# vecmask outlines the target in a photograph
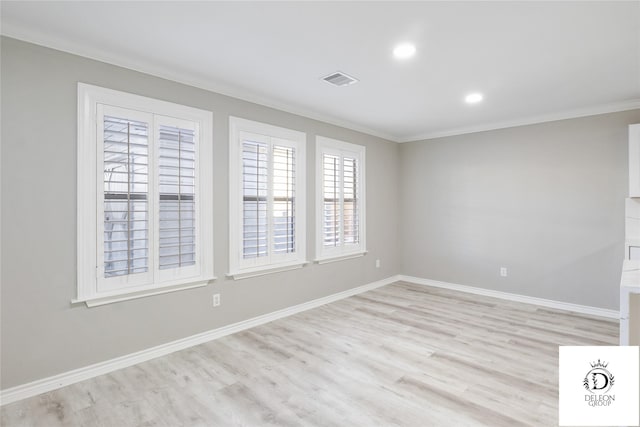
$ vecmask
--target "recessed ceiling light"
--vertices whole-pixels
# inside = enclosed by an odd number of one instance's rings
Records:
[[[480,93],[470,93],[472,94],[468,94],[465,98],[465,102],[469,103],[470,104],[474,104],[479,102],[482,101],[483,97],[484,96]]]
[[[413,56],[416,52],[416,48],[413,44],[409,43],[403,43],[396,46],[393,51],[394,56],[398,59],[407,59]]]

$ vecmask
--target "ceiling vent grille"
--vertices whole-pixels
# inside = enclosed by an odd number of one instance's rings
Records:
[[[358,82],[358,79],[357,79],[339,71],[337,71],[326,76],[321,79],[335,86],[345,86],[353,84]]]

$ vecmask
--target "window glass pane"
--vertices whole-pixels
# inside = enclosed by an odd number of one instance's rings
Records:
[[[272,211],[273,217],[273,246],[274,253],[290,253],[295,252],[295,214],[294,209],[295,187],[294,183],[295,173],[295,150],[290,147],[273,146],[273,200]]]
[[[149,228],[147,199],[148,195],[148,124],[123,118],[104,116],[103,182],[104,186],[104,277],[111,277],[146,272],[148,268],[148,232]]]
[[[194,131],[177,127],[165,126],[160,126],[158,146],[159,154],[159,252],[159,269],[177,268],[195,264],[195,235],[196,231],[195,216],[195,165],[196,137]]]
[[[268,205],[267,201],[268,189],[268,145],[265,143],[249,141],[243,141],[242,148],[242,184],[243,206],[242,220],[243,226],[243,258],[256,258],[268,255],[268,236],[267,211]]]

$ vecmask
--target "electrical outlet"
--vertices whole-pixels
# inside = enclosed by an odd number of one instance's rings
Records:
[[[375,264],[376,268],[380,268],[381,264],[380,259],[376,259]]]
[[[507,268],[505,267],[501,267],[500,270],[500,276],[503,277],[507,277],[508,273],[507,272]]]
[[[213,306],[216,307],[220,305],[221,303],[220,298],[220,294],[213,294]]]

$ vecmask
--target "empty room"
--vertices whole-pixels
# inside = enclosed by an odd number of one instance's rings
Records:
[[[515,2],[267,1],[4,1],[0,2],[0,196],[0,426],[479,426],[638,425],[638,347],[640,343],[640,1]]]

